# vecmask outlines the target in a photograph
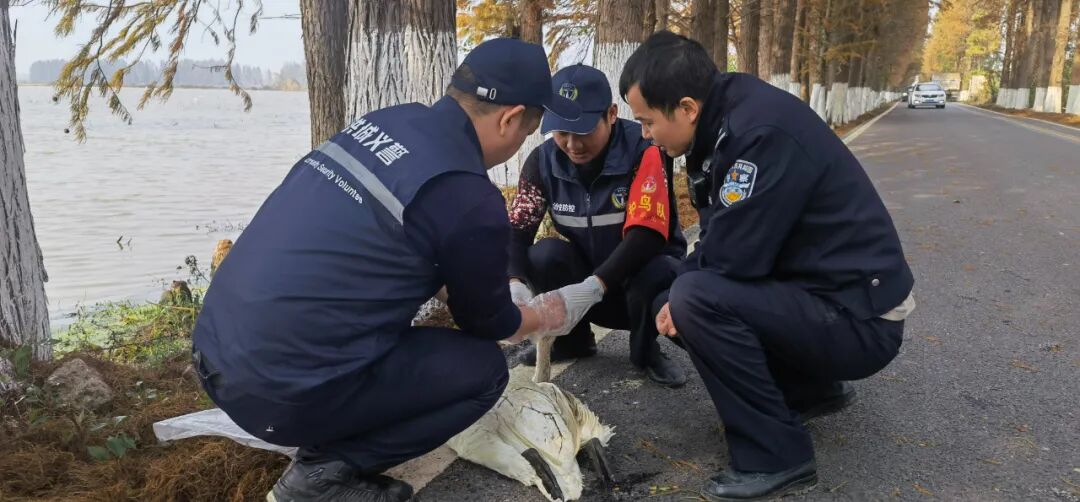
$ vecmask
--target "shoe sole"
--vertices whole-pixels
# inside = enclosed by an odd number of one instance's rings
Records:
[[[758,501],[767,501],[778,500],[785,497],[803,495],[812,491],[817,487],[818,478],[815,472],[812,477],[794,480],[780,488],[776,492],[758,497],[748,498],[740,498],[720,497],[704,493],[701,494],[705,499],[711,502],[735,502]]]

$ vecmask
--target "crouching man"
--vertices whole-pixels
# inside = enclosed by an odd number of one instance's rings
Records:
[[[430,107],[414,103],[373,111],[301,159],[264,203],[216,273],[194,332],[193,362],[209,396],[244,430],[272,444],[300,447],[297,456],[266,498],[272,501],[403,501],[413,496],[409,484],[380,475],[386,469],[430,451],[473,423],[494,405],[507,383],[507,366],[496,340],[519,341],[530,332],[566,332],[603,293],[597,281],[584,281],[538,297],[523,306],[512,304],[506,272],[510,228],[501,194],[489,181],[485,170],[509,158],[538,126],[544,108],[570,119],[580,114],[578,105],[554,94],[543,48],[512,39],[496,39],[476,46],[456,72],[446,96]],[[449,308],[460,330],[409,325],[419,306],[445,285]]]
[[[511,291],[518,302],[530,299],[533,291],[547,292],[594,275],[605,287],[604,297],[569,334],[555,340],[552,361],[593,356],[597,350],[590,323],[613,329],[630,329],[630,361],[661,386],[678,387],[687,382],[684,371],[663,353],[658,343],[653,301],[657,294],[669,288],[679,262],[685,255],[686,246],[676,210],[670,159],[643,137],[639,123],[618,118],[609,83],[602,71],[585,65],[574,65],[560,70],[553,78],[553,90],[582,106],[581,119],[568,121],[551,112],[546,113],[540,130],[553,136],[531,152],[524,166],[510,213],[513,230],[510,258]],[[567,239],[547,238],[533,242],[545,214],[549,212],[556,230]],[[524,364],[535,365],[536,352],[534,348],[524,354]]]

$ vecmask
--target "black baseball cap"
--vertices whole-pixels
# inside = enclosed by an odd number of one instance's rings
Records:
[[[567,121],[578,120],[581,108],[571,100],[552,92],[551,77],[546,55],[542,46],[511,38],[495,38],[477,45],[465,58],[462,64],[468,66],[475,77],[476,83],[465,82],[456,78],[451,81],[455,88],[473,95],[481,101],[505,105],[523,105],[546,109],[545,115],[552,113]]]
[[[544,135],[552,131],[568,132],[578,134],[588,134],[596,128],[600,119],[609,109],[612,104],[611,86],[605,74],[598,69],[581,64],[576,64],[559,70],[552,78],[552,90],[564,98],[572,100],[580,106],[581,114],[579,119],[571,121],[566,120],[557,114],[545,113],[541,126],[541,131]]]

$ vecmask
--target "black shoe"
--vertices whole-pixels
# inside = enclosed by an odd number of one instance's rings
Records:
[[[683,386],[687,382],[687,378],[686,374],[679,364],[671,359],[663,352],[657,351],[653,357],[651,362],[645,369],[646,373],[650,380],[660,385],[671,388],[677,388]]]
[[[847,382],[840,382],[835,391],[827,395],[822,399],[804,406],[798,406],[794,408],[804,423],[815,418],[836,413],[846,408],[855,402],[857,398],[856,392],[853,386]]]
[[[591,357],[597,355],[597,348],[594,340],[591,344],[586,345],[579,347],[571,347],[559,346],[558,343],[553,344],[551,355],[551,362],[555,363],[574,359]],[[534,345],[524,350],[521,355],[521,364],[528,366],[535,366],[536,362],[536,346]]]
[[[272,490],[266,497],[267,502],[404,502],[410,500],[413,494],[413,490],[410,484],[381,475],[361,476],[355,468],[342,461],[322,458],[317,460],[294,460],[275,484]]]
[[[817,485],[816,462],[812,459],[806,463],[787,470],[775,473],[750,473],[731,470],[722,472],[705,483],[703,494],[708,501],[740,501],[778,498],[787,495],[797,495],[807,492]]]

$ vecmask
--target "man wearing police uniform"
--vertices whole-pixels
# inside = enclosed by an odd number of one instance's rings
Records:
[[[531,152],[524,164],[510,215],[513,231],[510,256],[511,293],[518,302],[530,300],[533,290],[546,293],[594,274],[606,287],[605,299],[590,310],[585,319],[568,334],[555,340],[551,356],[554,361],[595,355],[596,345],[589,323],[613,329],[630,329],[630,361],[661,386],[678,387],[686,382],[685,372],[662,352],[658,344],[652,304],[657,294],[669,288],[679,262],[685,255],[686,244],[677,218],[670,159],[641,135],[640,124],[618,118],[608,79],[600,70],[579,64],[559,70],[553,77],[553,90],[577,103],[582,109],[582,118],[569,122],[552,113],[545,114],[540,131],[553,136]],[[549,211],[556,230],[568,240],[547,238],[533,244],[542,219]],[[525,365],[535,365],[535,347],[523,356]]]
[[[914,307],[913,279],[892,220],[859,162],[821,119],[799,99],[750,75],[718,72],[706,51],[696,42],[666,31],[652,35],[627,61],[620,79],[620,91],[642,124],[643,133],[673,156],[686,155],[691,194],[701,217],[701,240],[683,265],[656,319],[659,332],[682,339],[724,423],[732,466],[707,482],[703,492],[712,500],[740,500],[779,496],[812,488],[818,480],[811,439],[802,421],[841,409],[854,399],[854,390],[843,381],[866,378],[883,368],[896,356],[902,340],[903,320]]]
[[[397,501],[411,498],[412,487],[379,474],[385,469],[430,451],[477,420],[497,401],[507,383],[507,366],[496,340],[516,342],[529,333],[566,333],[602,295],[602,287],[592,279],[537,297],[521,307],[511,302],[506,269],[510,228],[501,194],[489,181],[485,170],[508,159],[539,124],[543,107],[571,119],[581,114],[578,105],[554,94],[543,48],[512,39],[495,39],[474,48],[454,75],[446,96],[430,107],[413,103],[370,112],[300,160],[261,207],[215,275],[194,332],[193,362],[208,394],[241,428],[269,443],[299,447],[298,454],[267,497],[270,501]],[[443,287],[459,330],[409,326],[419,306]]]

